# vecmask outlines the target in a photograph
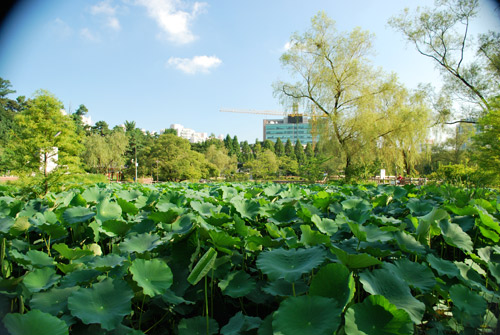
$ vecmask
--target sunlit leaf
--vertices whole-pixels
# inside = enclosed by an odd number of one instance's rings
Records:
[[[211,247],[201,258],[191,272],[187,279],[192,285],[196,285],[213,267],[217,256],[217,252]]]
[[[152,297],[160,294],[164,294],[172,284],[173,280],[173,275],[171,270],[166,263],[158,259],[147,260],[141,259],[135,259],[129,269],[135,282],[142,288],[145,295]]]
[[[34,292],[38,292],[45,289],[49,288],[58,282],[61,276],[56,274],[56,271],[51,267],[47,267],[40,269],[35,269],[34,271],[27,273],[23,280],[23,283],[29,291]]]

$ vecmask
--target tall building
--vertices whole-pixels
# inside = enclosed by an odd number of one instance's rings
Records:
[[[270,140],[274,142],[279,138],[280,138],[282,142],[286,142],[289,138],[293,144],[299,139],[302,144],[313,143],[313,138],[311,134],[311,125],[308,118],[300,114],[286,116],[281,119],[267,119],[263,120],[263,136],[264,140]]]

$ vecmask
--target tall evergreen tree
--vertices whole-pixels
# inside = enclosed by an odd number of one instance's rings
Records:
[[[247,141],[244,141],[242,144],[241,155],[240,162],[245,163],[251,160],[253,157],[252,151],[250,146]]]
[[[283,144],[280,138],[278,137],[275,143],[274,150],[274,151],[277,156],[278,157],[282,157],[285,153],[285,149]]]
[[[294,151],[297,160],[301,165],[305,160],[305,156],[304,149],[299,139],[298,138],[295,144]]]
[[[295,155],[294,150],[292,143],[290,139],[287,139],[287,141],[285,145],[285,154],[287,157],[295,159]]]
[[[224,145],[229,155],[232,156],[234,154],[233,143],[233,142],[229,134],[227,134],[227,135],[223,141],[224,143]]]
[[[237,157],[241,156],[240,155],[240,145],[237,136],[235,135],[232,140],[232,148],[233,154]]]
[[[266,149],[271,151],[274,152],[275,148],[274,149],[274,144],[271,140],[267,139],[263,142],[263,146],[262,146],[264,150]]]
[[[313,147],[311,142],[310,142],[306,144],[306,147],[304,151],[307,159],[314,157],[314,152]]]

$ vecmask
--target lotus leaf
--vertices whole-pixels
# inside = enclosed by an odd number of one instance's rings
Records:
[[[391,263],[384,263],[382,267],[387,269],[402,279],[408,284],[413,287],[418,289],[424,293],[432,291],[432,290],[436,284],[436,280],[433,272],[428,266],[421,264],[413,262],[407,259],[401,259]]]
[[[288,281],[293,282],[298,280],[303,274],[308,272],[320,265],[325,260],[326,252],[322,249],[317,247],[313,247],[308,249],[292,249],[286,250],[281,248],[262,252],[258,256],[256,264],[258,268],[272,280],[283,278]]]
[[[325,335],[329,335],[334,334],[341,322],[341,316],[342,308],[337,305],[335,300],[329,298],[317,296],[290,297],[284,300],[280,305],[278,309],[274,314],[272,324],[275,335],[302,335],[306,334]]]
[[[338,263],[331,263],[324,266],[316,273],[311,282],[309,294],[313,296],[322,296],[336,300],[339,306],[343,308],[351,301],[354,296],[355,290],[355,284],[353,276],[349,269],[343,265]]]
[[[68,208],[64,211],[63,216],[64,220],[70,224],[78,223],[87,221],[96,215],[97,214],[88,208],[84,207],[70,207],[72,208]]]
[[[273,296],[290,296],[301,295],[307,292],[309,286],[302,280],[297,282],[291,283],[283,279],[279,279],[274,281],[270,282],[264,287],[263,286],[262,291],[269,294]]]
[[[351,269],[358,269],[381,264],[381,261],[374,257],[370,255],[365,253],[353,254],[349,254],[343,250],[335,247],[330,248],[330,249],[344,265]]]
[[[442,220],[439,225],[441,229],[444,240],[450,245],[457,247],[466,252],[473,252],[473,243],[469,235],[463,231],[461,227],[458,224],[452,223],[446,220]]]
[[[93,268],[100,271],[110,271],[111,269],[121,265],[121,264],[127,259],[123,257],[116,254],[109,254],[104,256],[96,257],[89,263],[89,267]]]
[[[59,280],[60,276],[56,274],[56,271],[50,267],[46,267],[41,269],[35,269],[34,271],[30,272],[24,277],[23,282],[24,286],[31,292],[38,292],[46,289],[52,286]]]
[[[77,247],[70,249],[67,245],[63,243],[58,243],[60,244],[54,244],[52,245],[52,249],[56,250],[62,257],[67,259],[69,260],[73,260],[84,257],[85,256],[91,255],[94,253],[90,250],[83,250]]]
[[[110,220],[115,220],[121,218],[122,212],[122,210],[120,206],[115,202],[110,202],[109,199],[104,199],[103,201],[99,202],[97,206],[97,210],[96,219],[100,222],[104,222]]]
[[[224,280],[221,280],[218,284],[223,294],[235,298],[243,297],[251,292],[255,289],[256,285],[255,281],[246,273],[242,271],[238,271],[229,273]]]
[[[486,312],[487,303],[485,299],[481,296],[463,285],[459,284],[454,284],[449,290],[450,297],[452,301],[454,306],[464,312],[471,315],[484,315]]]
[[[237,312],[221,330],[221,335],[238,335],[244,332],[250,331],[250,330],[259,328],[259,327],[262,322],[261,318],[247,316],[242,314],[242,312]]]
[[[363,302],[351,306],[347,311],[345,317],[345,331],[346,335],[387,335],[391,334],[398,335],[402,335],[413,334],[413,324],[407,312],[390,303],[386,298],[380,295],[370,295]]]
[[[408,286],[400,277],[396,276],[388,270],[384,269],[377,269],[370,272],[366,271],[360,273],[360,281],[367,292],[374,295],[382,295],[399,308],[403,309],[408,312],[413,322],[417,324],[421,322],[425,309],[425,304],[413,297]]]
[[[338,225],[334,220],[326,218],[321,218],[317,215],[315,214],[311,216],[311,221],[315,224],[319,231],[330,236],[336,233],[339,229]]]
[[[191,272],[187,279],[192,285],[196,285],[213,267],[217,256],[217,252],[211,247],[201,258]]]
[[[7,314],[3,320],[5,326],[11,335],[69,335],[68,325],[62,320],[52,315],[36,309],[34,309],[24,314]]]
[[[323,245],[328,247],[331,244],[329,236],[325,235],[318,231],[313,231],[309,225],[301,225],[300,227],[302,234],[300,240],[300,242],[306,246],[308,246]]]
[[[207,322],[205,317],[201,316],[191,318],[187,319],[183,319],[179,322],[178,329],[178,335],[213,335],[218,333],[219,329],[217,322],[214,319],[210,318],[209,319],[208,329],[207,326]]]
[[[126,252],[130,253],[135,252],[140,254],[154,249],[162,243],[159,237],[155,234],[142,233],[144,234],[139,234],[128,238],[123,242],[119,244],[119,247],[122,252]]]
[[[260,207],[259,203],[256,202],[251,200],[232,198],[231,202],[238,213],[240,214],[242,218],[255,219],[259,212]]]
[[[31,250],[26,253],[27,258],[33,266],[39,268],[47,266],[52,267],[56,264],[53,258],[41,251],[35,250]]]
[[[451,278],[459,276],[460,272],[458,268],[454,263],[444,259],[439,258],[429,253],[426,257],[427,261],[428,261],[430,266],[435,269],[438,273],[438,274],[442,276],[445,275]]]
[[[135,259],[129,269],[134,279],[141,288],[142,286],[144,294],[153,297],[160,294],[164,294],[171,285],[172,285],[173,279],[172,271],[167,264],[159,259],[146,260],[142,259]]]
[[[117,198],[116,200],[118,204],[121,208],[123,213],[126,213],[132,215],[136,215],[139,211],[139,210],[133,203],[122,198]]]
[[[67,299],[74,291],[78,290],[78,287],[74,286],[73,287],[61,288],[52,288],[51,290],[44,292],[34,293],[30,301],[30,307],[33,309],[38,309],[42,311],[56,316],[67,311]]]
[[[94,284],[92,288],[81,288],[70,295],[68,299],[68,306],[71,314],[79,318],[86,324],[99,323],[103,329],[112,330],[116,328],[124,317],[132,312],[131,305],[131,301],[134,295],[132,291],[125,281],[117,279],[108,278],[101,282]]]

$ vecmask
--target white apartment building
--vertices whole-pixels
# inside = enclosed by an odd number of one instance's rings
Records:
[[[177,131],[177,136],[188,140],[192,143],[198,143],[206,141],[209,138],[207,133],[201,132],[196,132],[195,130],[187,128],[179,124],[171,124],[170,129],[173,129]]]

